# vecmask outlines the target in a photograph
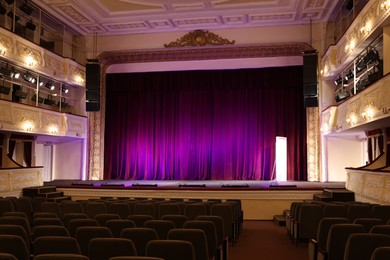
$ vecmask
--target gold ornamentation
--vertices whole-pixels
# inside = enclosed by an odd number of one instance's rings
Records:
[[[235,41],[230,41],[208,31],[198,30],[194,30],[196,31],[191,32],[172,42],[168,44],[164,44],[164,47],[168,48],[171,47],[195,47],[199,46],[216,45],[230,45],[235,43]]]

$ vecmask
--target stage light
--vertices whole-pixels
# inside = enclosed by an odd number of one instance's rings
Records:
[[[375,49],[371,49],[364,58],[364,63],[365,61],[366,65],[369,65],[371,63],[379,60],[379,54]]]
[[[13,67],[11,69],[11,75],[9,75],[13,78],[18,79],[20,76],[20,72],[14,70],[16,69]]]
[[[344,88],[340,89],[340,90],[336,92],[336,94],[335,98],[336,102],[339,102],[349,97],[350,95],[347,89],[345,88]]]
[[[36,27],[36,26],[31,19],[30,21],[26,23],[25,27],[28,29],[33,30],[31,31],[35,31]]]
[[[29,72],[27,72],[23,74],[23,79],[26,81],[34,84],[36,82],[36,78],[32,76]]]
[[[62,87],[62,92],[67,93],[69,92],[69,89],[65,87]]]
[[[342,82],[342,78],[340,77],[336,79],[334,83],[335,83],[336,86],[340,85]]]
[[[26,14],[29,15],[31,15],[33,11],[33,8],[29,5],[27,0],[18,8]]]
[[[346,74],[344,79],[346,80],[344,81],[349,81],[350,78],[351,80],[354,76],[354,72],[353,74],[352,70],[351,70]]]
[[[11,11],[7,13],[7,16],[12,19],[14,18],[14,13]],[[16,15],[15,16],[15,22],[17,22],[20,18],[20,16]]]
[[[11,69],[10,69],[8,64],[6,64],[5,67],[1,67],[0,69],[0,73],[1,75],[11,77]]]
[[[51,90],[54,90],[55,88],[55,86],[51,83],[53,82],[49,81],[45,84],[45,87]]]

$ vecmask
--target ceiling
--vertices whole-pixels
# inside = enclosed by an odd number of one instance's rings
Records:
[[[323,22],[328,21],[346,0],[32,0],[36,5],[52,14],[83,35],[97,33],[101,35],[107,35],[185,31],[197,29],[212,29],[243,28],[265,26],[287,25]]]

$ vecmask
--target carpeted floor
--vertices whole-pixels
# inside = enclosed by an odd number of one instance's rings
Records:
[[[300,244],[298,247],[293,244],[286,234],[286,227],[277,226],[271,221],[244,221],[244,229],[241,233],[237,243],[235,246],[229,248],[229,260],[288,260],[309,260],[307,244],[305,243]]]

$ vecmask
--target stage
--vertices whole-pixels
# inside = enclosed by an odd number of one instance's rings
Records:
[[[58,191],[63,191],[65,195],[70,196],[75,200],[105,197],[127,197],[134,198],[138,197],[147,198],[181,198],[185,199],[198,198],[205,200],[210,199],[241,199],[244,212],[244,218],[250,220],[271,220],[273,216],[283,214],[284,209],[289,209],[291,202],[296,201],[309,200],[313,199],[313,194],[321,194],[324,189],[345,189],[345,182],[318,182],[296,181],[277,182],[275,181],[224,181],[217,180],[203,181],[183,181],[163,180],[159,181],[133,180],[102,180],[92,181],[70,180],[54,180],[43,184],[56,186]]]

